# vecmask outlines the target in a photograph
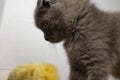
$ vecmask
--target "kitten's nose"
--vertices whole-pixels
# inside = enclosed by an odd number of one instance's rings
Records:
[[[49,41],[47,40],[50,39],[46,36],[45,35],[45,40]]]

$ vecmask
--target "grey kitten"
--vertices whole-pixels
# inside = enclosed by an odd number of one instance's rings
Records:
[[[64,46],[66,50],[69,61],[70,67],[70,80],[108,80],[108,75],[111,74],[116,77],[120,78],[120,18],[116,17],[118,16],[111,13],[109,13],[103,12],[95,8],[95,6],[90,3],[89,0],[51,0],[42,0],[44,1],[38,0],[37,6],[35,12],[35,23],[37,27],[43,31],[46,40],[52,43],[54,43],[59,42],[64,40]],[[54,3],[51,2],[54,1]]]

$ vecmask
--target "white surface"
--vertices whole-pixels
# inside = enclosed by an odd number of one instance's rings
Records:
[[[0,70],[0,80],[7,80],[9,74],[11,70]]]
[[[62,46],[62,43],[53,45],[45,41],[43,37],[43,33],[35,27],[33,18],[34,8],[36,4],[36,0],[6,0],[4,12],[3,16],[2,21],[0,32],[0,69],[5,69],[7,70],[0,70],[0,80],[6,80],[7,77],[9,72],[7,69],[11,69],[16,67],[17,65],[25,63],[34,62],[47,62],[52,63],[58,67],[60,74],[61,80],[68,80],[69,67],[68,64],[65,52]],[[101,8],[99,9],[103,9],[109,11],[115,11],[120,10],[119,6],[120,2],[119,0],[92,0],[98,5],[95,5]],[[1,11],[0,13],[1,15]],[[110,79],[112,79],[111,77]]]

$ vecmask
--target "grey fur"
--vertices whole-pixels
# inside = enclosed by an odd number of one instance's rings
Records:
[[[63,40],[65,41],[64,46],[66,50],[68,56],[70,67],[70,80],[108,80],[108,75],[109,73],[115,76],[120,78],[120,18],[117,17],[117,15],[111,13],[103,12],[95,8],[94,5],[90,4],[88,0],[59,0],[54,4],[56,5],[52,6],[46,7],[45,5],[39,6],[40,5],[38,2],[35,12],[35,20],[36,26],[44,32],[45,38],[47,40],[52,43],[54,43],[59,42]],[[39,1],[41,2],[42,1],[38,0],[39,3]]]

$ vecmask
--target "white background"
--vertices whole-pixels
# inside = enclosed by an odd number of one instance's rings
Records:
[[[6,0],[0,0],[0,23],[1,25],[2,14],[5,1]]]
[[[6,80],[7,77],[10,70],[15,68],[17,65],[25,63],[34,62],[42,63],[43,62],[48,62],[54,64],[58,69],[60,74],[61,80],[66,80],[68,79],[69,69],[67,58],[65,54],[65,52],[62,46],[62,43],[58,44],[51,44],[48,42],[44,40],[43,33],[35,27],[33,18],[34,10],[36,4],[36,0],[6,0],[5,3],[4,8],[3,6],[4,2],[3,1],[5,0],[0,0],[0,21],[1,25],[0,30],[0,80]],[[110,11],[120,11],[120,8],[119,3],[120,5],[120,0],[92,0],[101,10]],[[3,16],[2,14],[3,11]]]

